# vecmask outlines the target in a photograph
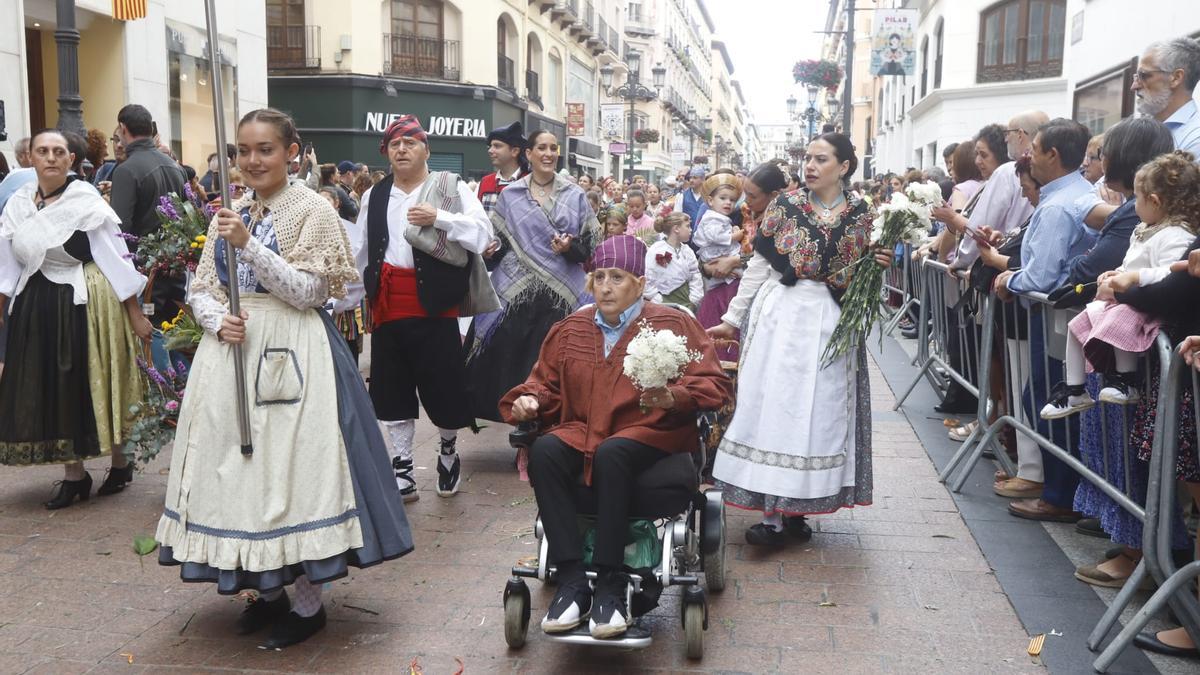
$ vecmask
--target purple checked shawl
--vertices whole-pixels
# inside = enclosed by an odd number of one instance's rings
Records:
[[[554,296],[556,306],[566,314],[594,300],[585,290],[586,274],[582,263],[573,263],[550,249],[550,240],[556,234],[570,234],[585,246],[588,256],[601,239],[600,227],[582,189],[561,176],[555,176],[552,209],[549,216],[530,194],[530,177],[526,176],[508,185],[498,198],[491,219],[497,236],[510,248],[492,273],[491,280],[501,303],[501,310],[476,316],[475,321],[477,345],[486,344],[508,307],[533,297],[538,289],[548,289]]]

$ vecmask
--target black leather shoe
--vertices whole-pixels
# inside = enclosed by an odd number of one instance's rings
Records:
[[[946,414],[968,414],[977,412],[978,404],[977,400],[959,398],[953,399],[949,398],[934,408],[935,412]]]
[[[806,542],[812,539],[813,532],[805,517],[806,516],[786,516],[783,518],[784,530],[787,534],[800,542]]]
[[[84,478],[77,481],[70,481],[64,480],[56,483],[59,487],[57,492],[52,499],[44,503],[46,510],[56,510],[72,505],[76,496],[82,501],[86,501],[90,498],[90,494],[93,482],[89,474],[85,472]]]
[[[326,614],[323,605],[313,617],[302,617],[294,612],[288,612],[283,618],[273,625],[267,641],[260,645],[260,649],[271,650],[279,650],[305,641],[324,628],[326,624]]]
[[[235,631],[238,635],[248,635],[259,631],[286,616],[290,610],[290,601],[285,590],[273,601],[268,601],[260,597],[248,603],[236,622]]]
[[[906,339],[913,340],[919,338],[919,327],[914,325],[913,327],[909,328],[901,328],[900,332],[902,337]]]
[[[1190,648],[1181,648],[1168,645],[1159,640],[1155,632],[1141,632],[1133,639],[1133,644],[1141,649],[1165,655],[1177,657],[1196,659],[1200,659],[1200,650],[1194,647]]]
[[[1085,535],[1099,538],[1110,539],[1109,535],[1104,531],[1098,518],[1084,518],[1077,522],[1075,526],[1076,532]]]
[[[106,496],[118,493],[124,490],[127,484],[132,482],[133,474],[133,465],[131,464],[123,468],[110,468],[104,481],[101,486],[97,489],[97,495],[102,496]]]
[[[762,523],[758,523],[747,529],[745,533],[745,539],[748,544],[759,546],[783,546],[786,542],[786,535],[783,530],[777,530]]]

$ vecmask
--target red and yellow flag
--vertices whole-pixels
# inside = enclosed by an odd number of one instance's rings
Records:
[[[114,19],[126,21],[139,19],[145,17],[147,13],[147,0],[113,0],[113,10],[112,14]]]

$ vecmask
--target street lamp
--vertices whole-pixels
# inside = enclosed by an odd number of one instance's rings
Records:
[[[719,132],[714,137],[713,152],[716,158],[714,170],[720,169],[721,163],[721,156],[728,150],[732,148],[725,140]]]
[[[841,105],[841,101],[837,96],[830,94],[826,100],[826,105],[830,121],[836,127],[840,118],[839,113]]]
[[[629,173],[632,174],[634,165],[633,148],[636,121],[635,116],[635,105],[637,101],[650,101],[657,98],[665,82],[666,69],[660,63],[652,69],[652,78],[653,90],[640,83],[641,52],[635,50],[631,50],[626,53],[625,61],[627,69],[625,85],[613,89],[613,67],[609,64],[600,69],[602,85],[610,97],[619,98],[629,102],[629,125],[626,152]]]
[[[806,87],[808,107],[802,111],[797,110],[799,101],[792,95],[787,100],[787,110],[789,118],[794,122],[805,121],[807,125],[807,139],[810,143],[816,134],[816,123],[822,118],[815,106],[820,92],[820,87],[809,83]],[[836,119],[835,97],[831,96],[825,101],[830,111],[830,119]]]

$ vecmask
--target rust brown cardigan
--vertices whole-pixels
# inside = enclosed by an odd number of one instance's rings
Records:
[[[733,398],[733,384],[721,368],[711,341],[697,321],[677,310],[647,302],[606,358],[603,349],[603,336],[595,321],[595,308],[581,309],[555,325],[544,340],[539,357],[526,381],[508,392],[498,404],[504,420],[513,424],[512,405],[519,396],[532,395],[539,401],[539,420],[545,430],[585,455],[585,481],[590,485],[592,457],[600,443],[610,438],[628,438],[670,453],[696,451],[698,444],[695,412],[719,409]],[[690,363],[682,377],[668,387],[675,399],[672,410],[654,408],[644,413],[639,405],[640,393],[622,372],[627,343],[640,331],[643,320],[654,330],[668,330],[687,338],[688,349],[701,353],[701,361]]]

